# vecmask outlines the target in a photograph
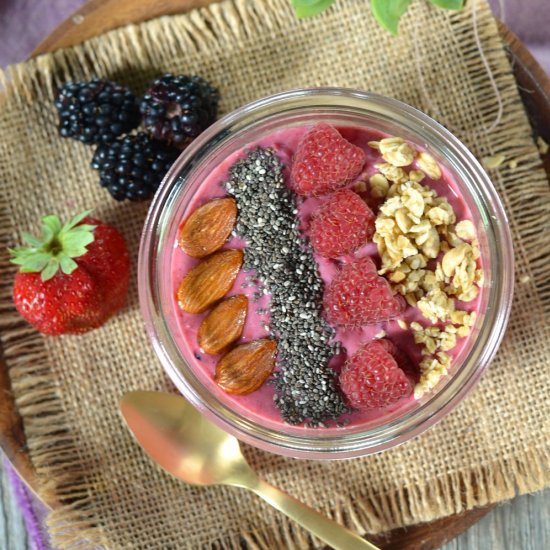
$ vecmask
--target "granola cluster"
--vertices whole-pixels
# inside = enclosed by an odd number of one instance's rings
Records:
[[[369,178],[371,196],[385,198],[376,220],[376,231],[373,239],[377,246],[382,262],[380,273],[387,277],[396,292],[404,296],[410,305],[417,308],[432,325],[425,327],[419,323],[412,323],[411,328],[425,358],[420,364],[421,378],[415,390],[417,397],[433,387],[450,368],[451,358],[446,352],[455,347],[458,338],[467,336],[475,320],[475,314],[456,309],[456,301],[469,302],[476,298],[483,280],[483,271],[477,266],[480,255],[474,226],[470,220],[457,221],[454,210],[445,197],[439,197],[434,189],[420,184],[426,175],[433,180],[441,179],[441,170],[434,158],[426,152],[418,153],[401,138],[393,137],[368,144],[379,151],[386,163],[376,164],[378,172]],[[414,162],[417,168],[407,171],[403,168],[412,167]]]

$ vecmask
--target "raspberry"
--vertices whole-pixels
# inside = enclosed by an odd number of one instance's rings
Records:
[[[389,319],[399,315],[404,309],[405,303],[402,297],[393,295],[388,282],[377,274],[376,267],[371,258],[364,257],[345,265],[324,291],[324,310],[327,321],[332,325],[350,328],[355,328]]]
[[[413,363],[405,352],[398,348],[388,339],[380,339],[379,342],[383,345],[387,352],[391,354],[399,367],[416,385],[420,378],[420,371],[418,367],[413,364]]]
[[[414,382],[400,367],[390,350],[396,348],[389,340],[376,340],[361,347],[346,363],[343,367],[339,378],[341,389],[353,407],[363,410],[388,406],[395,403],[401,399],[411,395],[414,387]]]
[[[310,240],[315,252],[325,257],[332,258],[351,253],[366,243],[373,235],[375,228],[374,222],[375,216],[366,203],[355,193],[348,189],[342,189],[331,195],[327,201],[319,207],[313,216],[310,227]]]
[[[329,193],[346,185],[359,175],[366,160],[366,156],[363,150],[344,139],[335,128],[327,124],[318,124],[302,138],[299,144],[293,160],[291,172],[291,182],[296,193],[305,196],[319,196]]]

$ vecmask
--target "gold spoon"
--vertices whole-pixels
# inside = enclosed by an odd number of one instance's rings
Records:
[[[225,432],[209,421],[182,397],[152,391],[133,391],[123,395],[120,404],[122,414],[131,432],[149,457],[171,475],[192,485],[211,485],[222,484],[240,487],[251,490],[275,508],[289,517],[323,541],[338,550],[379,550],[377,547],[278,489],[259,479],[247,463],[241,453],[238,440]]]

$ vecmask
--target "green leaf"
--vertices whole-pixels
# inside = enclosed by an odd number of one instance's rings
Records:
[[[22,267],[21,271],[28,272],[41,272],[48,263],[51,257],[48,253],[44,252],[37,252],[37,253],[26,256],[21,263]]]
[[[51,242],[56,235],[60,232],[62,227],[60,221],[58,217],[54,215],[49,215],[42,218],[43,244]]]
[[[67,231],[75,227],[78,223],[91,214],[92,210],[86,210],[75,216],[71,219],[63,226],[63,231]]]
[[[10,262],[19,265],[23,265],[28,257],[35,253],[37,249],[19,248],[14,249],[7,249],[11,256]]]
[[[411,0],[371,0],[370,3],[373,14],[375,18],[382,27],[396,36],[398,32],[398,26],[401,16],[405,13],[411,2]]]
[[[70,257],[77,257],[81,256],[87,252],[87,245],[94,241],[94,236],[92,232],[85,232],[72,230],[67,233],[61,233],[58,237],[58,239],[61,244],[63,252]]]
[[[29,233],[24,232],[23,231],[22,236],[23,241],[30,245],[32,247],[37,248],[41,248],[43,244],[42,240]]]
[[[433,4],[438,7],[445,9],[452,10],[461,10],[464,6],[464,0],[428,0]]]
[[[324,11],[330,7],[336,0],[291,0],[292,5],[298,18],[310,17],[318,14]]]
[[[82,224],[75,227],[70,230],[70,233],[88,233],[93,231],[96,227],[95,225],[86,224]],[[62,231],[62,234],[66,234],[68,232]]]
[[[92,212],[88,210],[70,219],[66,224],[62,225],[58,217],[54,215],[49,215],[42,218],[42,235],[38,238],[24,232],[22,238],[29,246],[9,250],[11,257],[10,262],[20,266],[20,272],[41,272],[41,276],[44,281],[51,279],[61,266],[63,273],[70,274],[79,266],[73,259],[86,254],[88,245],[94,241],[94,230],[96,226],[91,224],[78,224]]]
[[[59,262],[57,258],[51,257],[48,262],[46,266],[41,273],[41,278],[43,282],[47,281],[53,277],[57,273],[59,266]]]
[[[78,264],[74,260],[68,256],[63,254],[58,257],[61,269],[67,275],[71,274],[74,270],[78,268]]]

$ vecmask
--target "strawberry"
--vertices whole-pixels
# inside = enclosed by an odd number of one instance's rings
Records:
[[[362,346],[346,363],[342,368],[339,378],[341,388],[351,405],[358,409],[363,410],[388,406],[412,394],[414,387],[414,381],[401,369],[391,351],[397,349],[390,341],[383,339],[374,341]],[[401,358],[405,355],[399,352]]]
[[[310,238],[313,249],[316,253],[329,258],[335,258],[352,252],[364,245],[373,235],[375,228],[375,216],[367,204],[355,193],[349,189],[343,189],[335,192],[314,212],[310,227]]]
[[[42,235],[39,239],[26,233],[22,236],[29,247],[10,250],[12,257],[11,262],[21,266],[15,278],[13,297],[16,308],[23,317],[40,332],[50,335],[75,334],[86,332],[100,326],[123,306],[129,283],[129,257],[126,242],[120,233],[113,227],[88,216],[89,212],[82,212],[63,225],[56,216],[50,215],[42,219]]]
[[[363,257],[343,266],[325,290],[323,305],[326,318],[329,323],[335,326],[354,328],[383,321],[397,316],[404,310],[405,302],[401,296],[393,296],[389,283],[377,274],[376,267],[371,258]]]
[[[345,186],[359,175],[366,160],[366,156],[363,150],[344,139],[335,128],[327,124],[319,124],[314,127],[302,138],[295,153],[291,170],[291,184],[297,194],[305,196],[318,196],[326,194]]]

